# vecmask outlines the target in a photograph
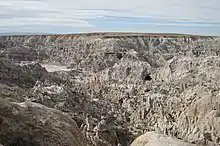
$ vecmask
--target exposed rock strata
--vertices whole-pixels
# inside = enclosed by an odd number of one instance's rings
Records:
[[[19,103],[28,100],[62,111],[71,115],[81,129],[90,144],[103,145],[116,145],[119,143],[126,146],[139,136],[149,131],[159,131],[164,135],[168,135],[161,141],[174,140],[170,137],[175,137],[191,143],[210,145],[218,145],[220,141],[219,124],[219,80],[220,62],[219,58],[220,48],[220,39],[216,37],[182,36],[171,37],[138,35],[125,35],[92,34],[88,35],[27,36],[7,37],[0,37],[1,50],[0,55],[1,60],[0,72],[1,92],[2,98]],[[101,122],[110,124],[103,125],[111,128],[105,128],[104,132],[96,129]],[[111,122],[102,121],[103,115],[108,119],[117,118]],[[91,122],[86,122],[87,115],[91,115]],[[113,135],[109,137],[105,135],[109,132]],[[93,127],[92,130],[85,130],[89,127]],[[31,51],[29,56],[25,51]],[[116,144],[111,144],[113,140]],[[24,51],[15,51],[20,49]],[[116,126],[108,126],[112,124]],[[101,135],[97,137],[96,134]]]

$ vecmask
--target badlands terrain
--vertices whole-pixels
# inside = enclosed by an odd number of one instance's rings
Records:
[[[185,35],[143,34],[108,33],[93,33],[89,34],[65,35],[0,36],[0,145],[7,146],[130,146],[214,146],[220,146],[220,38]]]

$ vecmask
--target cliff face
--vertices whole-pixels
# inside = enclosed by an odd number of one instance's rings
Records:
[[[26,98],[30,100],[65,112],[71,115],[79,126],[88,125],[85,119],[87,113],[92,116],[92,127],[98,126],[102,115],[109,117],[112,114],[118,116],[114,122],[117,126],[106,130],[112,132],[108,138],[103,131],[102,136],[95,136],[95,129],[88,137],[88,132],[84,130],[85,136],[90,144],[110,145],[113,141],[117,144],[127,145],[135,138],[149,131],[156,131],[162,134],[176,137],[183,140],[193,143],[218,144],[220,140],[218,120],[218,115],[220,106],[219,101],[219,79],[220,62],[219,58],[220,52],[220,38],[216,37],[184,36],[148,36],[144,34],[87,34],[83,35],[65,35],[43,36],[14,36],[0,37],[0,57],[3,61],[0,67],[2,90],[1,96],[5,99],[9,99],[18,102],[24,101]],[[14,94],[20,97],[15,100]],[[29,91],[26,94],[23,90]]]

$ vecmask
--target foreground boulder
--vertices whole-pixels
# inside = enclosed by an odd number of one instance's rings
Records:
[[[32,103],[27,101],[23,103],[14,103],[6,101],[7,100],[0,99],[0,143],[6,146],[10,146],[14,145],[19,146],[86,146],[87,144],[84,138],[76,124],[74,120],[68,115],[61,112],[57,110],[46,107],[40,104]]]
[[[142,135],[135,140],[131,145],[132,146],[195,146],[194,144],[190,144],[182,141],[178,139],[162,135],[163,134],[158,134],[154,132],[149,132],[147,133],[143,135]]]

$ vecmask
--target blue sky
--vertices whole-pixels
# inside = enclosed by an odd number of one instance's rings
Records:
[[[143,0],[137,0],[133,1],[129,0],[56,0],[0,0],[0,32],[3,33],[17,32],[60,33],[100,32],[135,32],[158,33],[184,33],[191,34],[214,35],[220,35],[220,0]]]

